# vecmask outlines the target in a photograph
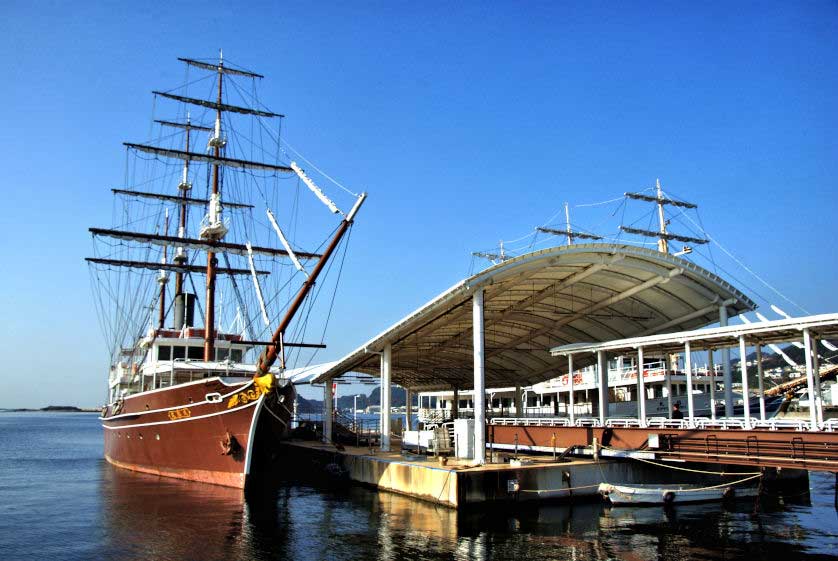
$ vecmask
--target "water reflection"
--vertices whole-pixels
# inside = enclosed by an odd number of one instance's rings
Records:
[[[394,494],[346,485],[323,487],[294,481],[244,494],[237,490],[126,472],[102,466],[102,558],[135,560],[160,559],[244,560],[249,559],[392,559],[396,560],[487,559],[604,559],[681,561],[685,559],[798,559],[812,553],[830,555],[838,528],[834,511],[821,506],[762,505],[762,513],[756,517],[752,500],[726,507],[716,504],[681,506],[674,510],[655,508],[609,508],[600,504],[552,505],[537,507],[500,507],[471,509],[459,512]]]

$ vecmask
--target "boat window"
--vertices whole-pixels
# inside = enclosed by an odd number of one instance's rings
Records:
[[[173,355],[172,353],[173,359],[183,359],[187,356],[185,354],[186,352],[185,347],[181,346],[174,346],[172,349]]]
[[[171,346],[158,346],[158,360],[171,360]]]
[[[203,359],[204,354],[202,347],[190,346],[188,349],[188,359],[194,359],[198,360]]]
[[[243,351],[240,349],[231,349],[230,354],[230,358],[232,362],[240,363],[242,360]]]

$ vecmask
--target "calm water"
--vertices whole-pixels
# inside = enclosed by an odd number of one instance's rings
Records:
[[[102,461],[102,434],[94,414],[0,414],[0,560],[24,559],[77,560],[116,559],[134,560],[357,559],[578,559],[670,560],[705,559],[826,559],[838,554],[838,520],[833,504],[833,476],[812,475],[810,497],[797,504],[775,505],[758,515],[752,515],[753,503],[741,503],[732,509],[716,505],[681,507],[670,513],[658,508],[607,508],[600,505],[554,506],[516,510],[500,509],[460,514],[400,496],[358,488],[330,489],[293,484],[245,498],[238,491],[117,471]]]

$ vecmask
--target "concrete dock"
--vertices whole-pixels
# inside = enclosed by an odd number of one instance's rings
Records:
[[[553,499],[594,499],[599,483],[640,483],[685,481],[684,473],[643,463],[610,460],[574,459],[555,461],[549,456],[518,456],[518,462],[490,463],[473,467],[468,461],[448,458],[444,466],[438,459],[406,453],[386,452],[365,447],[340,447],[320,442],[291,440],[283,443],[283,453],[291,465],[310,476],[319,474],[405,495],[454,508],[491,503],[535,501]],[[690,481],[719,483],[718,477],[691,474]]]

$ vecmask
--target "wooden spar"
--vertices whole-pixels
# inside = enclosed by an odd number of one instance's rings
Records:
[[[182,96],[165,92],[153,91],[152,94],[178,101],[204,107],[211,109],[215,109],[219,112],[222,111],[253,115],[263,117],[282,117],[284,115],[245,107],[236,106],[217,102]],[[219,75],[223,74],[221,71]]]
[[[273,172],[293,172],[292,168],[280,165],[234,158],[224,157],[195,152],[172,149],[142,144],[124,142],[123,145],[131,149],[168,158],[201,162],[213,164],[221,164],[231,168],[242,169],[251,169],[268,171]]]
[[[214,344],[215,330],[214,323],[215,289],[216,273],[215,268],[217,264],[215,252],[207,252],[206,302],[205,340],[204,345],[204,361],[209,362],[214,360]],[[218,86],[216,116],[216,122],[220,124],[222,99],[223,61],[219,61],[218,72]],[[212,178],[212,195],[217,195],[219,191],[219,165],[217,160],[213,163]],[[214,142],[213,152],[216,159],[220,157],[220,142]],[[220,135],[220,126],[216,125],[216,133]]]
[[[156,119],[153,121],[162,125],[171,127],[176,128],[180,128],[190,130],[192,129],[205,131],[208,132],[213,130],[212,128],[200,125],[195,125],[190,122],[188,117],[186,122],[176,122]]]
[[[209,204],[209,199],[187,197],[180,195],[168,195],[150,192],[136,191],[115,188],[111,189],[114,194],[142,198],[148,198],[178,203],[178,205],[185,203],[192,205],[205,206]],[[226,201],[221,201],[223,208],[236,208],[253,209],[255,205]]]
[[[185,273],[198,273],[202,274],[206,272],[206,268],[200,265],[169,263],[164,264],[148,261],[136,261],[100,258],[85,258],[86,262],[103,265],[153,270],[162,270]],[[216,267],[216,274],[237,275],[245,275],[249,276],[253,274],[250,269],[243,269],[223,267]],[[256,270],[256,275],[269,275],[271,271],[263,270]]]
[[[289,308],[272,336],[271,343],[266,345],[259,357],[256,367],[255,378],[269,373],[271,367],[278,357],[281,344],[285,332],[294,316],[301,306],[309,292],[313,288],[318,277],[322,270],[353,221],[354,217],[366,198],[366,194],[362,193],[352,210],[345,217],[329,245],[303,284]]]
[[[312,343],[294,343],[284,342],[262,341],[239,340],[235,343],[245,345],[252,345],[277,346],[281,345],[286,347],[305,348],[316,348],[320,349],[327,348],[326,344]]]
[[[204,69],[218,72],[222,72],[226,74],[236,75],[254,78],[264,78],[264,76],[253,72],[237,69],[227,67],[223,67],[223,65],[215,65],[192,59],[184,58],[179,58],[177,59],[189,65]]]
[[[94,236],[104,236],[131,241],[148,242],[158,245],[169,245],[205,251],[225,252],[231,254],[247,256],[247,246],[240,244],[191,238],[180,238],[176,236],[166,236],[146,233],[96,228],[88,228]],[[282,249],[259,246],[251,246],[254,254],[273,256],[288,256],[288,252]],[[301,259],[311,259],[320,258],[319,254],[300,251],[295,251],[295,255]]]

